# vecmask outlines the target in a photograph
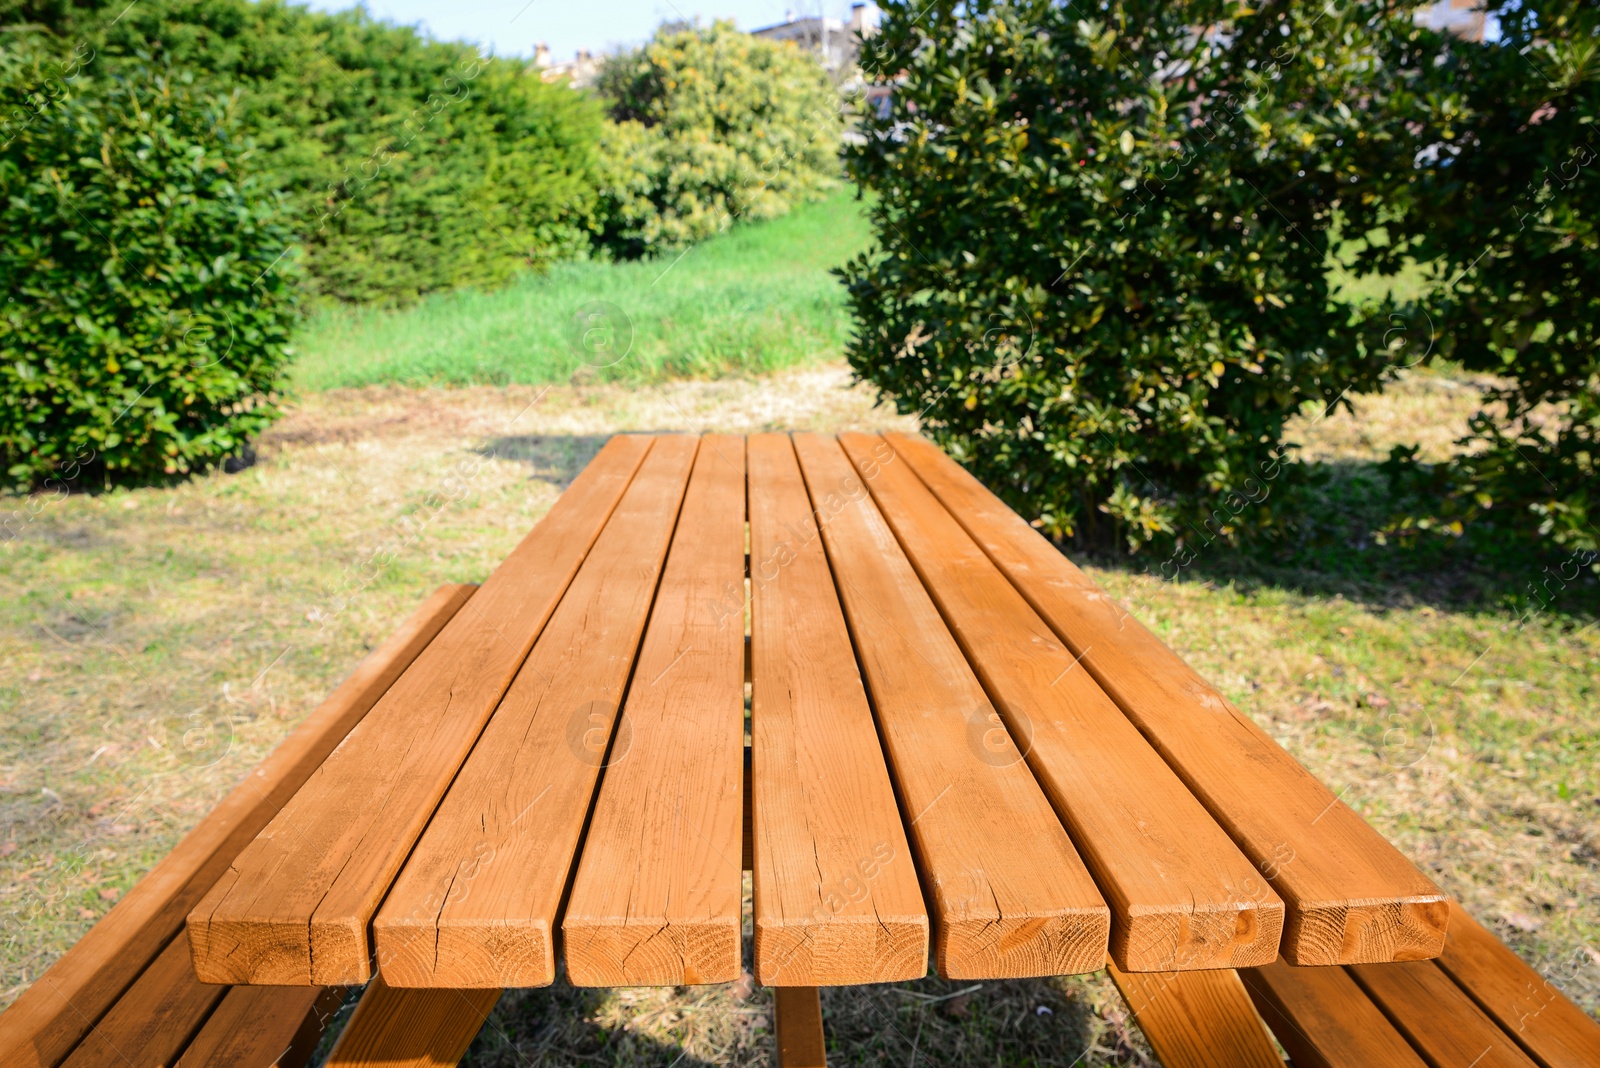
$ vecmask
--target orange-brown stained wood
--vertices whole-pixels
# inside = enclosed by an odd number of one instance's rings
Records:
[[[232,987],[182,1054],[175,1068],[300,1068],[309,1061],[322,1034],[342,1003],[344,988],[290,987]]]
[[[826,1043],[821,1011],[819,991],[814,987],[776,987],[774,991],[774,1015],[779,1068],[827,1068]]]
[[[44,1068],[57,1064],[182,928],[185,916],[203,897],[238,852],[254,837],[474,592],[477,586],[443,585],[360,664],[351,675],[103,917],[0,1016],[0,1064]]]
[[[379,967],[389,987],[499,988],[545,986],[555,979],[554,926],[602,765],[631,760],[636,740],[613,729],[695,458],[697,438],[675,435],[657,441],[409,858],[373,925]]]
[[[1164,1068],[1283,1068],[1283,1064],[1235,970],[1229,969],[1160,973],[1127,973],[1110,964],[1107,969]]]
[[[767,433],[748,440],[753,683],[752,748],[755,961],[758,981],[766,985],[803,986],[898,981],[924,976],[927,964],[928,922],[914,866],[828,564],[789,437]]]
[[[666,985],[729,982],[740,974],[741,844],[743,818],[744,534],[744,439],[708,435],[701,444],[618,728],[618,736],[629,740],[627,752],[607,766],[562,924],[568,980],[579,986]]]
[[[871,493],[1062,820],[1112,910],[1111,956],[1126,971],[1162,971],[1247,966],[1275,959],[1282,922],[1283,904],[1192,794],[904,462],[877,463],[866,483]],[[843,434],[840,441],[858,466],[872,460],[880,438]]]
[[[1348,970],[1365,992],[1433,1068],[1535,1068],[1533,1061],[1432,961],[1351,966]]]
[[[1111,914],[1049,803],[998,718],[982,688],[840,446],[831,438],[806,434],[793,438],[871,696],[898,793],[912,818],[910,833],[935,915],[935,959],[940,975],[954,979],[1014,978],[1098,971],[1106,958]]]
[[[443,989],[413,990],[390,988],[380,975],[368,986],[350,1020],[333,1047],[324,1068],[447,1068],[458,1064],[502,994],[498,989]]]
[[[1397,850],[994,495],[929,442],[899,433],[886,438],[1081,662],[1081,667],[1110,695],[1270,881],[1287,906],[1282,952],[1295,965],[1324,965],[1428,958],[1442,949],[1448,913],[1442,892]]]
[[[123,1068],[127,1065],[165,1065],[172,1062],[228,990],[224,987],[202,985],[195,977],[184,940],[175,938],[83,1040],[63,1064],[63,1068]]]
[[[1546,1068],[1592,1068],[1600,1063],[1600,1026],[1452,900],[1450,924],[1445,947],[1436,963],[1529,1055]]]
[[[1342,967],[1295,967],[1279,961],[1238,973],[1256,1007],[1297,1068],[1426,1068],[1426,1064]]]
[[[335,985],[364,983],[372,974],[368,926],[400,866],[651,446],[650,438],[613,437],[531,532],[259,836],[241,854],[188,919],[197,972],[204,981],[278,985]]]

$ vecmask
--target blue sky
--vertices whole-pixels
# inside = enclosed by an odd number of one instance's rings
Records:
[[[374,16],[402,24],[424,26],[435,38],[473,41],[492,48],[499,55],[530,55],[537,40],[549,43],[555,60],[569,60],[576,49],[585,48],[599,52],[620,44],[635,44],[647,38],[660,22],[671,19],[702,19],[731,18],[744,30],[783,21],[786,11],[814,15],[820,10],[831,17],[846,18],[850,0],[530,0],[367,0],[366,7]],[[309,0],[313,8],[330,11],[358,6],[341,0]]]

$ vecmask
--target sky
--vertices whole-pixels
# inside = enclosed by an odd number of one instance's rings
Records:
[[[661,21],[699,18],[704,22],[731,17],[741,29],[748,30],[783,21],[788,10],[800,15],[823,13],[836,19],[848,17],[850,0],[366,0],[367,11],[378,18],[405,25],[420,25],[438,39],[470,41],[492,48],[497,55],[531,56],[536,41],[549,43],[554,61],[570,60],[577,49],[601,52],[645,41]],[[357,6],[346,0],[310,0],[311,7],[330,12]]]

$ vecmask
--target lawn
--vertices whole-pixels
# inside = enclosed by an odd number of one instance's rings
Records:
[[[908,428],[849,378],[837,355],[847,324],[828,268],[865,238],[848,202],[839,199],[767,226],[736,230],[670,264],[577,265],[497,294],[444,297],[400,313],[328,317],[311,324],[292,411],[261,440],[257,465],[168,487],[2,502],[19,536],[0,545],[0,1007],[41,973],[439,582],[481,580],[534,523],[611,431]],[[1437,880],[1591,1012],[1600,1011],[1600,637],[1590,596],[1576,587],[1530,620],[1516,615],[1515,594],[1541,566],[1490,574],[1449,559],[1426,564],[1384,546],[1345,543],[1265,561],[1212,546],[1173,579],[1160,577],[1160,560],[1084,560],[1089,572]],[[1003,983],[922,982],[823,993],[837,1064],[1147,1064],[1144,1043],[1104,976]],[[465,1063],[479,1065],[604,1063],[629,1066],[769,1063],[772,1022],[767,992],[740,984],[711,988],[519,991],[505,997]],[[1358,400],[1357,414],[1299,418],[1291,435],[1329,480],[1323,491],[1335,513],[1394,442],[1420,442],[1437,455],[1461,432],[1482,383],[1446,370],[1412,372],[1382,397]],[[561,337],[572,308],[597,299],[631,310],[639,366],[584,371]]]
[[[568,263],[493,293],[467,291],[432,297],[398,314],[375,310],[330,310],[315,317],[301,336],[294,386],[306,391],[385,383],[412,385],[527,384],[566,382],[576,374],[590,380],[659,381],[672,377],[771,372],[840,352],[849,330],[842,287],[827,271],[867,246],[871,233],[853,192],[846,190],[764,225],[739,227],[664,259],[618,264],[595,262]]]

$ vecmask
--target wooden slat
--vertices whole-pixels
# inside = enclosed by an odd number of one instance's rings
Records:
[[[608,754],[616,714],[635,658],[698,445],[694,437],[676,436],[658,440],[604,530],[397,879],[373,926],[380,968],[389,987],[540,987],[555,979],[554,925],[603,763],[633,759],[633,739],[624,736]]]
[[[446,1068],[458,1064],[499,999],[500,989],[458,989],[406,990],[389,987],[379,975],[368,986],[323,1068]]]
[[[779,1068],[827,1068],[826,1043],[821,1011],[819,991],[814,987],[776,987],[774,991],[774,1015]]]
[[[1192,794],[999,571],[904,462],[879,463],[865,481],[899,541],[1070,833],[1112,910],[1111,956],[1126,971],[1167,971],[1255,965],[1275,959],[1282,921],[1283,904]],[[841,442],[858,465],[870,461],[881,438],[842,434]]]
[[[716,610],[726,589],[742,587],[744,573],[744,440],[738,436],[703,438],[618,729],[629,749],[607,767],[562,924],[568,979],[579,986],[660,985],[730,982],[740,975],[744,637],[740,619]]]
[[[1425,1063],[1342,967],[1294,967],[1279,961],[1238,973],[1259,1012],[1297,1068],[1425,1068]]]
[[[1442,947],[1448,911],[1439,889],[1355,813],[988,490],[925,439],[891,433],[892,444],[1081,662],[1082,667],[1121,707],[1250,858],[1267,874],[1287,905],[1282,955],[1296,965],[1319,965],[1420,959],[1437,955]]]
[[[907,980],[927,973],[928,923],[913,863],[844,620],[792,446],[786,435],[753,436],[748,443],[751,558],[753,693],[752,719],[755,961],[758,981],[766,985],[826,985]]]
[[[202,985],[195,980],[185,942],[175,938],[90,1032],[66,1060],[62,1068],[123,1068],[127,1065],[166,1065],[176,1058],[227,991],[224,987]]]
[[[1364,991],[1433,1068],[1533,1068],[1533,1063],[1517,1046],[1433,961],[1351,966],[1348,970]]]
[[[232,987],[178,1060],[176,1068],[299,1068],[308,1062],[324,1030],[342,1002],[344,988],[290,987]]]
[[[467,600],[477,587],[451,584],[440,588],[352,672],[350,676],[99,921],[0,1016],[0,1063],[37,1068],[56,1066],[181,929],[184,918],[241,850],[255,836]]]
[[[1452,900],[1450,925],[1444,950],[1436,963],[1537,1062],[1546,1068],[1592,1068],[1600,1063],[1600,1026]]]
[[[298,985],[355,985],[371,977],[368,925],[397,871],[646,454],[650,439],[617,436],[607,444],[534,529],[305,784],[265,830],[243,851],[188,919],[198,976],[210,982]]]
[[[794,442],[867,683],[899,796],[913,820],[909,831],[935,914],[935,961],[946,978],[1010,978],[1099,971],[1106,957],[1111,914],[1056,815],[1003,726],[956,643],[836,440],[815,435],[796,435]]]
[[[1164,1068],[1284,1068],[1282,1063],[1236,972],[1231,969],[1160,973],[1126,973],[1112,964],[1107,968]]]

